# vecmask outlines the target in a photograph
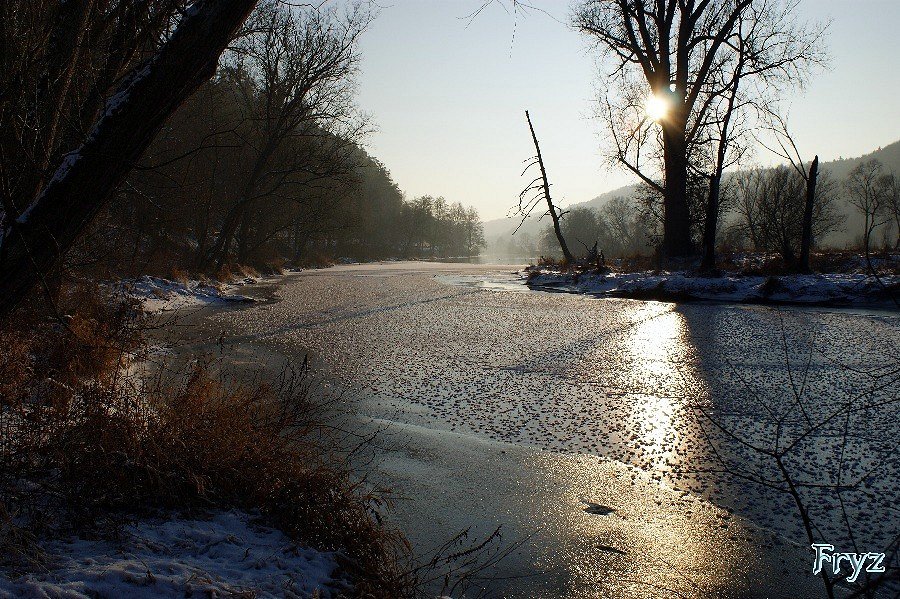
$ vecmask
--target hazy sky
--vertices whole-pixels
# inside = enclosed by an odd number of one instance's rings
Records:
[[[595,88],[600,72],[583,36],[567,27],[571,4],[562,0],[532,0],[532,4],[547,10],[513,18],[496,2],[471,21],[464,18],[480,6],[483,0],[383,0],[378,18],[364,37],[359,103],[372,116],[378,129],[369,139],[369,150],[387,165],[398,185],[410,196],[430,194],[476,206],[485,220],[505,216],[523,186],[522,161],[534,154],[523,111],[530,109],[557,200],[564,205],[588,200],[603,192],[633,182],[624,172],[606,164],[602,154],[603,124],[594,118]],[[819,154],[822,160],[860,155],[900,139],[900,0],[804,0],[804,17],[832,20],[828,35],[831,69],[818,74],[806,90],[791,99],[790,124],[802,151]],[[759,160],[770,164],[774,159],[762,149]]]

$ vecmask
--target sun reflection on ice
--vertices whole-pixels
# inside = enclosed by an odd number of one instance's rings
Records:
[[[686,433],[686,403],[689,390],[695,389],[698,382],[690,357],[692,350],[683,316],[672,307],[661,314],[657,305],[652,310],[648,305],[646,317],[632,329],[627,345],[630,355],[631,371],[629,375],[642,392],[630,395],[631,408],[628,427],[632,431],[631,438],[643,467],[653,472],[668,471],[675,463],[677,449]]]

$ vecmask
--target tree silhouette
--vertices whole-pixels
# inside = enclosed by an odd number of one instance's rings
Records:
[[[798,2],[782,4],[767,0],[587,0],[576,9],[574,26],[592,39],[608,61],[606,115],[615,146],[614,158],[663,196],[663,236],[661,254],[671,259],[693,254],[690,199],[692,156],[716,154],[697,147],[716,142],[706,134],[710,125],[721,125],[716,109],[723,97],[735,94],[741,80],[756,79],[763,85],[739,86],[775,95],[781,85],[802,81],[807,67],[824,59],[818,47],[823,29],[799,26],[792,16]],[[668,107],[654,122],[647,114],[646,104],[651,96]],[[732,134],[725,128],[719,132],[726,139]]]

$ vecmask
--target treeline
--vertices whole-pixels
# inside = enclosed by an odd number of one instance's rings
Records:
[[[422,256],[437,257],[478,253],[480,220],[474,210],[427,197],[407,202],[384,165],[366,153],[360,144],[371,127],[354,102],[354,81],[359,59],[357,41],[372,17],[359,7],[344,14],[335,10],[297,11],[279,2],[261,5],[252,16],[246,31],[223,57],[219,71],[172,118],[122,188],[122,201],[113,203],[103,230],[124,230],[125,238],[112,240],[117,247],[128,246],[131,271],[148,271],[174,263],[193,270],[216,271],[230,263],[261,265],[286,261],[320,261],[340,258],[369,259]]]
[[[397,247],[403,256],[428,257],[467,257],[476,255],[485,244],[483,226],[475,208],[467,208],[458,202],[450,204],[442,197],[421,196],[404,205],[397,218],[399,238]]]
[[[717,235],[719,252],[746,250],[778,254],[786,264],[795,264],[800,253],[806,196],[806,179],[794,167],[783,165],[773,168],[753,168],[736,172],[723,178],[720,194],[722,215]],[[819,173],[812,208],[812,247],[824,247],[823,241],[832,233],[845,232],[856,240],[852,247],[861,251],[900,248],[900,179],[879,161],[874,159],[859,164],[841,181],[834,180],[826,171]],[[575,253],[589,254],[595,242],[606,257],[622,257],[653,254],[662,237],[662,218],[657,197],[649,193],[631,198],[616,197],[598,209],[578,207],[562,212],[561,231]],[[515,251],[558,257],[560,252],[552,227],[547,224],[536,239],[520,237],[515,243]],[[703,219],[698,217],[691,222],[692,239],[699,240],[703,233]]]
[[[355,102],[355,82],[360,56],[357,42],[373,18],[365,6],[307,9],[272,0],[260,3],[221,57],[215,73],[172,114],[131,169],[111,200],[99,211],[67,257],[67,269],[94,266],[108,274],[166,273],[174,269],[215,273],[232,263],[260,266],[344,258],[440,257],[477,254],[483,239],[477,212],[441,198],[422,197],[407,201],[385,166],[362,148],[371,125]],[[86,132],[114,82],[113,75],[101,91],[91,73],[120,48],[99,46],[95,55],[72,71],[67,101],[53,106],[61,113],[53,124],[45,96],[22,94],[16,106],[5,102],[3,155],[4,203],[0,218],[3,233],[12,233],[14,222],[53,175],[58,163]],[[55,32],[54,10],[42,5],[30,32],[23,24],[15,33],[23,38],[18,54],[6,54],[5,59],[21,68],[30,43],[41,44],[42,27]],[[37,55],[28,72],[10,71],[7,83],[42,81],[54,57],[53,49]],[[165,36],[162,15],[147,13],[146,36]],[[49,123],[29,129],[13,125],[46,115]],[[53,148],[38,164],[34,156],[50,144]],[[96,103],[89,115],[81,115],[87,98]],[[52,124],[55,137],[47,140]]]

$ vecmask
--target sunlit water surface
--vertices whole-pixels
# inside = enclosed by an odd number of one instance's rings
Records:
[[[488,441],[508,442],[566,456],[556,461],[522,457],[520,467],[545,469],[540,480],[525,471],[506,475],[508,480],[548,486],[543,498],[553,495],[566,506],[554,515],[542,503],[547,525],[576,530],[588,522],[597,536],[598,518],[586,519],[575,495],[621,494],[636,503],[650,491],[640,485],[656,484],[688,498],[702,498],[774,532],[779,539],[803,548],[808,542],[790,494],[769,487],[785,487],[782,472],[768,451],[792,448],[780,461],[797,487],[815,526],[816,539],[868,551],[885,551],[900,531],[897,504],[900,479],[895,441],[900,435],[897,403],[900,318],[894,313],[631,301],[529,291],[510,267],[402,263],[342,267],[298,275],[280,289],[277,303],[214,317],[246,333],[245,340],[268,343],[289,353],[312,350],[323,368],[362,398],[359,411],[382,422],[396,423],[435,435],[416,449],[416,465],[405,457],[392,475],[423,497],[449,495],[464,488],[460,503],[475,501],[463,481],[484,485],[471,470],[499,469],[517,453],[488,445],[466,458],[458,432]],[[689,523],[676,523],[671,511],[636,510],[646,516],[638,529],[617,528],[616,535],[640,534],[666,544],[700,572],[724,575],[710,564],[725,560],[732,571],[742,559],[724,550],[723,542],[691,537]],[[482,489],[480,519],[490,520],[491,510],[502,511],[504,489],[497,474],[497,489]],[[627,466],[612,473],[590,456],[608,457]],[[702,520],[700,507],[680,507],[677,517]],[[615,484],[595,482],[608,476],[618,480],[629,466],[639,475]],[[571,569],[594,568],[597,561],[571,558]],[[475,518],[471,506],[445,527]],[[459,479],[442,490],[429,476]],[[637,561],[633,575],[660,571]],[[485,452],[507,457],[486,464]],[[437,468],[446,469],[410,474],[414,468]],[[644,490],[639,496],[626,494],[637,485]],[[851,399],[859,409],[840,410]],[[834,485],[854,486],[836,494]]]

